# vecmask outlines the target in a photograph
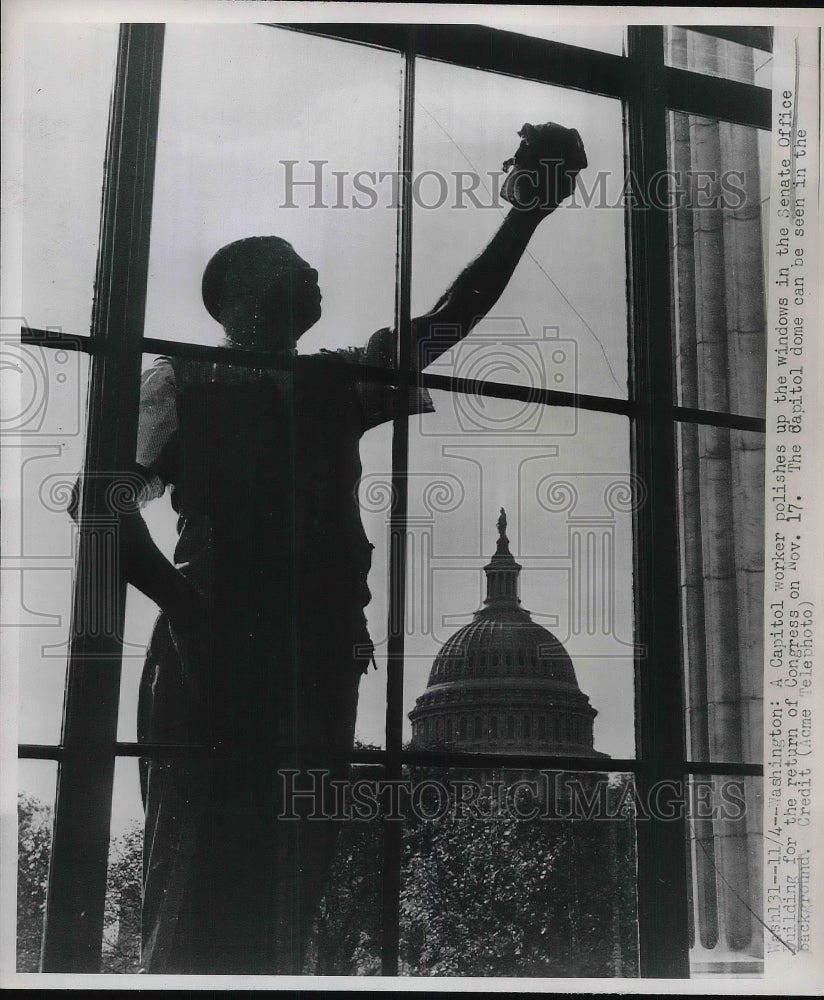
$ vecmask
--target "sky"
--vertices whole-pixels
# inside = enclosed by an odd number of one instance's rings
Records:
[[[145,335],[215,345],[223,334],[199,301],[200,275],[212,252],[233,238],[264,233],[284,235],[319,272],[324,299],[322,320],[301,340],[300,351],[363,344],[373,331],[393,322],[396,225],[389,184],[360,179],[378,195],[376,205],[354,186],[357,172],[396,172],[402,68],[398,55],[257,25],[173,25],[166,36]],[[581,687],[597,710],[595,747],[614,756],[633,757],[630,513],[604,499],[629,479],[629,425],[623,417],[436,393],[436,413],[413,418],[410,428],[410,564],[405,713],[414,706],[440,644],[478,609],[483,597],[483,565],[494,550],[498,509],[507,508],[513,553],[522,564],[522,603],[568,646]],[[422,178],[413,219],[413,313],[424,312],[491,237],[503,219],[492,176],[515,150],[523,122],[556,121],[579,130],[588,151],[590,185],[596,171],[605,171],[608,205],[616,205],[623,181],[621,110],[618,101],[420,60],[416,72],[414,170]],[[45,25],[26,29],[23,302],[28,325],[86,334],[89,328],[107,114],[116,43],[115,25]],[[493,313],[464,343],[438,360],[430,371],[625,397],[627,335],[623,209],[569,207],[542,224]],[[22,597],[19,741],[50,743],[59,739],[72,566],[72,525],[61,508],[60,489],[81,467],[88,362],[84,356],[43,351],[32,361],[32,394],[42,402],[43,423],[24,453],[20,490],[24,513],[20,545],[27,569],[19,575]],[[387,520],[384,497],[390,471],[391,428],[383,425],[363,437],[362,515],[374,552],[369,620],[381,668],[363,679],[357,728],[359,739],[382,746],[384,720]],[[135,700],[143,652],[156,612],[150,601],[129,590],[119,739],[135,739]],[[175,518],[166,497],[147,508],[146,520],[162,549],[172,555]],[[139,813],[134,762],[123,762],[114,810],[119,819]],[[585,621],[570,621],[571,593],[582,578],[601,586]],[[22,763],[20,785],[43,790],[53,780],[51,764]],[[589,531],[609,565],[573,561],[574,547]],[[591,45],[620,52],[622,30],[608,29],[587,36]],[[479,174],[478,205],[459,197],[459,172]],[[288,170],[297,181],[321,177],[324,208],[312,207],[317,194],[311,185],[288,188]],[[570,483],[578,501],[564,510],[564,491]]]

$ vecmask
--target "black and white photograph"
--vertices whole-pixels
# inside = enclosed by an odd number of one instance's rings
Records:
[[[816,706],[820,705],[822,427],[819,221],[820,16],[765,8],[651,8],[130,0],[110,5],[9,1],[4,20],[2,407],[2,985],[30,989],[394,989],[815,994],[822,983]]]

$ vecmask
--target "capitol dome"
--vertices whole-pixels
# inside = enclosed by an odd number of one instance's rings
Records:
[[[472,620],[446,641],[433,662],[426,689],[410,714],[413,747],[445,747],[473,751],[553,753],[580,756],[606,756],[593,749],[593,721],[597,713],[578,685],[572,661],[562,643],[552,633],[532,620],[530,613],[521,607],[518,595],[518,581],[521,568],[509,551],[505,511],[501,512],[496,553],[484,568],[487,579],[487,598]]]

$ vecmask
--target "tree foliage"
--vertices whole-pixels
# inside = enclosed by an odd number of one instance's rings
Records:
[[[328,889],[321,905],[308,971],[321,975],[378,975],[381,971],[380,947],[381,943],[381,905],[383,857],[383,833],[381,820],[377,819],[367,822],[346,821],[342,824]]]
[[[422,976],[632,976],[637,974],[634,831],[630,818],[622,815],[612,819],[485,819],[461,815],[454,809],[434,820],[421,820],[410,809],[403,821],[400,911],[400,950],[402,974]],[[315,965],[309,970],[322,974],[378,974],[380,970],[382,833],[380,821],[365,823],[351,820],[342,829],[333,877],[318,924]],[[621,798],[622,782],[615,782],[608,790],[613,803]]]
[[[400,909],[401,973],[414,976],[631,976],[637,974],[634,829],[631,815],[608,820],[485,819],[450,811],[434,820],[423,820],[408,809],[403,822]],[[324,975],[380,975],[383,825],[380,818],[368,822],[342,821],[333,871],[316,926],[306,972]],[[135,973],[139,969],[142,856],[142,831],[137,824],[112,841],[109,863],[102,968],[104,972]],[[18,970],[38,971],[51,839],[51,810],[29,796],[19,796]],[[619,784],[609,791],[615,800],[623,792]]]
[[[18,799],[18,852],[17,907],[18,934],[17,939],[17,968],[19,972],[37,972],[39,968],[51,843],[52,810],[31,795],[19,794]]]
[[[566,820],[483,820],[448,816],[435,822],[425,822],[407,832],[401,900],[402,953],[405,969],[411,975],[468,976],[601,976],[632,975],[634,963],[627,918],[631,918],[631,898],[627,898],[629,866],[613,851],[607,823]]]
[[[142,881],[142,854],[143,834],[142,827],[136,823],[123,834],[113,839],[110,849],[107,883],[103,951],[101,971],[115,973],[136,973],[140,968]]]
[[[30,795],[20,794],[18,798],[17,959],[17,971],[22,972],[38,972],[40,964],[52,831],[52,809]],[[142,849],[142,829],[136,824],[125,833],[112,839],[108,867],[102,966],[102,972],[136,972],[139,968]]]

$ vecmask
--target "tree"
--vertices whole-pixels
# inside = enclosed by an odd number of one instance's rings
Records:
[[[540,817],[524,820],[497,815],[491,820],[449,813],[433,821],[407,822],[401,895],[402,959],[408,975],[518,976],[625,976],[635,974],[634,850],[626,819],[565,819]]]
[[[18,799],[17,960],[17,972],[39,972],[44,922],[52,832],[52,809],[34,797],[20,792]],[[139,965],[140,941],[142,830],[136,823],[130,830],[112,840],[108,867],[102,966],[102,972],[137,972]]]
[[[383,844],[382,824],[380,818],[370,821],[343,820],[328,888],[321,905],[308,972],[320,975],[379,975],[381,971],[380,943],[381,939],[381,911]]]
[[[618,807],[614,818],[521,820],[510,817],[480,818],[451,809],[433,820],[420,819],[410,807],[403,820],[400,913],[401,973],[408,975],[478,976],[637,976],[637,923],[635,909],[635,850],[633,817],[620,808],[627,792],[623,778],[600,783],[607,807]],[[380,974],[382,822],[348,821],[343,824],[332,880],[318,924],[314,962],[306,971],[321,974]],[[488,801],[480,801],[479,812],[487,814]]]
[[[18,796],[18,868],[17,893],[17,972],[35,972],[39,970],[51,843],[52,809],[31,796],[20,792]]]
[[[101,971],[113,973],[137,973],[140,967],[142,888],[142,856],[143,834],[142,826],[135,822],[125,833],[113,839],[110,849],[107,883],[103,951]]]
[[[635,836],[631,802],[612,819],[482,818],[451,808],[435,819],[424,819],[407,807],[403,822],[400,915],[402,974],[424,976],[636,976],[637,926],[635,907]],[[380,975],[383,823],[380,817],[368,821],[342,820],[330,884],[321,906],[306,972],[324,975]],[[143,831],[137,824],[112,841],[109,861],[102,967],[103,972],[134,973],[139,969]],[[35,972],[39,967],[51,837],[52,810],[30,796],[19,796],[18,971]],[[626,802],[626,781],[614,778],[606,788],[607,805]]]

